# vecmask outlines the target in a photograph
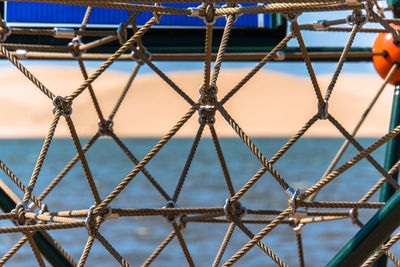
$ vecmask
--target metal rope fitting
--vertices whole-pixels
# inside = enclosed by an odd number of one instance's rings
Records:
[[[14,52],[16,53],[16,57],[19,59],[26,59],[27,57],[27,52],[29,52],[25,49],[18,49]]]
[[[312,23],[313,29],[317,31],[323,31],[328,29],[328,27],[326,25],[327,20],[317,20]]]
[[[352,208],[351,210],[350,208],[349,215],[351,219],[352,224],[357,225],[359,225],[359,221],[360,222],[358,218],[358,209],[356,209]]]
[[[150,52],[148,51],[146,47],[141,48],[145,51],[139,51],[137,47],[133,47],[132,50],[131,54],[131,58],[137,62],[138,64],[143,65],[145,62],[146,61],[142,58],[148,59],[146,60],[151,61],[151,57],[152,57]]]
[[[293,216],[296,212],[297,207],[296,206],[296,197],[300,195],[300,191],[298,189],[294,189],[290,187],[285,191],[285,192],[289,199],[288,203],[292,210],[292,214]]]
[[[361,15],[353,12],[352,14],[346,17],[346,22],[351,26],[355,25],[353,24],[358,24],[359,28],[360,27],[368,22],[368,17],[365,15]]]
[[[176,222],[177,218],[177,216],[175,215],[164,215],[162,216],[166,218],[167,222],[171,224]],[[168,201],[166,205],[162,207],[163,209],[168,208],[175,208],[178,206],[171,200],[169,201]]]
[[[182,231],[183,230],[186,228],[186,223],[185,218],[188,216],[184,215],[181,215],[183,216],[179,216],[177,220],[178,224],[178,225]]]
[[[213,106],[216,100],[216,96],[218,92],[218,87],[214,83],[210,85],[208,91],[206,92],[204,88],[205,88],[204,84],[200,86],[199,91],[200,95],[199,100],[198,100],[201,105],[206,106]]]
[[[203,4],[195,8],[188,8],[188,9],[190,12],[190,17],[198,17],[202,19],[206,25],[213,25],[216,21],[216,19],[220,16],[216,16],[215,14],[215,10],[216,4],[214,3],[210,3],[208,4]]]
[[[80,49],[80,47],[82,44],[81,40],[77,37],[74,37],[68,45],[68,47],[70,50],[73,56],[73,57],[78,58],[81,56],[84,51]]]
[[[292,13],[288,13],[284,15],[287,19],[288,21],[292,23],[293,22],[297,21],[298,17],[303,13],[301,12],[294,12]]]
[[[278,51],[275,56],[274,60],[277,61],[284,61],[286,57],[285,54],[285,52],[283,51]]]
[[[323,109],[319,103],[318,104],[318,114],[320,115],[320,119],[326,120],[329,114],[328,111],[328,102],[329,101],[325,100],[325,106]]]
[[[243,217],[247,214],[247,209],[241,205],[241,203],[237,201],[232,203],[228,197],[225,202],[224,208],[224,212],[226,217],[228,221],[232,221],[235,217],[235,219],[239,219]]]
[[[53,113],[54,115],[58,109],[60,109],[62,113],[60,114],[63,116],[70,116],[72,113],[72,102],[67,103],[65,100],[65,98],[60,96],[56,96],[53,100],[53,106],[54,104]]]
[[[234,16],[234,19],[232,24],[236,23],[239,17],[243,15],[244,14],[240,13],[238,14],[232,14],[234,15],[228,14],[224,15],[224,16],[227,21],[228,16]],[[242,5],[236,3],[232,6],[229,6],[226,4],[222,6],[222,8],[226,8],[235,7],[241,8],[242,6]]]
[[[85,226],[88,232],[89,236],[94,236],[96,233],[97,232],[96,223],[94,219],[93,212],[95,207],[94,205],[90,207],[86,218],[85,221]]]
[[[113,121],[109,120],[102,120],[104,121],[98,120],[98,131],[102,136],[106,136],[111,135],[109,134],[113,132]]]
[[[153,15],[155,19],[155,23],[158,24],[160,23],[161,18],[161,14],[157,13],[158,12],[153,12]],[[155,3],[154,6],[158,6],[161,7],[161,3]]]
[[[120,25],[119,23],[119,26],[117,30],[117,37],[119,41],[120,45],[122,45],[127,41],[127,37],[128,33],[127,32],[127,28],[125,24],[121,23]]]
[[[302,227],[305,225],[300,223],[298,224],[294,227],[293,226],[293,230],[296,235],[300,235],[302,232]]]
[[[198,111],[199,113],[199,118],[198,120],[200,124],[205,123],[208,125],[214,125],[215,121],[215,109],[213,108],[200,107]]]
[[[54,30],[53,38],[68,39],[73,39],[75,36],[75,30],[72,28],[58,28],[56,27],[52,30]]]
[[[115,219],[119,218],[119,214],[115,213],[112,212],[112,208],[109,206],[108,205],[106,213],[104,214],[104,218],[107,220],[111,219]]]
[[[4,20],[3,21],[4,26],[5,24],[4,29],[5,31],[0,34],[0,40],[1,44],[2,42],[6,41],[7,37],[11,34],[11,28],[6,26],[6,24]]]

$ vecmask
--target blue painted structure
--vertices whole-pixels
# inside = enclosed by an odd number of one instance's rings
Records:
[[[86,11],[86,7],[47,3],[27,2],[6,2],[5,11],[5,20],[9,23],[24,23],[33,26],[36,24],[80,24]],[[117,25],[124,22],[128,19],[128,12],[125,10],[121,10],[101,8],[94,8],[89,20],[89,24],[102,25]],[[239,17],[237,21],[234,25],[236,27],[271,27],[272,23],[270,14],[246,14]],[[200,26],[204,26],[204,22],[200,19],[196,17],[192,17],[177,15],[162,16],[159,26],[182,26],[187,27]],[[152,17],[152,12],[142,12],[136,19],[136,24],[141,25],[148,21]],[[180,8],[196,7],[201,4],[191,3],[173,3],[162,5],[165,6]],[[225,26],[225,18],[219,18],[216,22],[215,26]],[[243,6],[250,6],[256,4],[243,4]]]

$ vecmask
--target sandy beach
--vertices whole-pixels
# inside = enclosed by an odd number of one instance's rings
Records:
[[[271,136],[289,136],[297,132],[317,111],[317,102],[310,80],[306,77],[301,77],[275,72],[261,71],[225,104],[225,108],[248,135],[252,137]],[[160,78],[154,74],[143,74],[139,72],[130,89],[114,120],[114,131],[122,137],[158,137],[166,133],[191,106]],[[0,94],[1,111],[0,138],[36,138],[45,136],[52,121],[52,101],[15,68],[0,68],[0,76],[2,87]],[[376,74],[351,74],[347,73],[340,76],[329,103],[329,112],[349,130],[352,129],[382,82]],[[28,69],[48,88],[56,95],[66,96],[72,93],[83,81],[79,68],[52,66],[33,66]],[[119,97],[129,77],[129,73],[112,71],[105,73],[92,84],[99,101],[104,117],[108,117]],[[372,137],[381,135],[387,132],[393,91],[393,86],[388,86],[381,97],[358,135]],[[81,137],[91,137],[97,130],[98,118],[87,90],[74,101],[72,118]],[[172,80],[194,100],[198,100],[198,89],[203,79],[201,71],[167,73]],[[238,83],[247,73],[249,69],[223,69],[218,80],[219,100]],[[307,136],[340,136],[339,132],[327,121],[319,121],[308,131]],[[235,132],[221,116],[217,115],[215,124],[218,134],[226,137],[235,136]],[[198,127],[198,117],[196,113],[177,135],[186,137],[195,135]],[[56,137],[68,137],[69,133],[65,120],[61,119],[56,132]],[[326,75],[318,77],[322,91],[325,92],[331,77]],[[204,134],[209,135],[208,129]]]

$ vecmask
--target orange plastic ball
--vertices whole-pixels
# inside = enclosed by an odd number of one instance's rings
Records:
[[[384,80],[392,67],[395,62],[400,63],[400,44],[395,44],[392,34],[388,33],[379,33],[373,45],[372,50],[373,53],[382,54],[380,55],[373,55],[373,63],[376,70]],[[400,82],[400,69],[398,69],[393,75],[389,82],[389,83],[393,85],[398,82]],[[396,25],[390,25],[396,29],[400,29],[400,27]]]

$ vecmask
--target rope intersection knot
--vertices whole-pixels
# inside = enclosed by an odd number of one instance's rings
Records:
[[[243,217],[247,214],[247,210],[244,206],[243,207],[239,201],[231,202],[232,201],[228,198],[225,203],[224,208],[224,212],[226,217],[228,221],[231,221],[238,220]]]
[[[208,90],[205,89],[205,85],[204,84],[200,86],[199,91],[200,95],[199,99],[199,103],[204,106],[214,106],[217,100],[217,98],[216,96],[218,92],[218,88],[217,88],[216,84],[212,83],[211,85],[210,83]]]
[[[58,109],[61,111],[61,115],[64,116],[70,116],[72,113],[72,102],[67,102],[65,98],[61,96],[57,96],[53,99],[53,104],[54,106],[53,110],[53,114],[57,114],[56,113]]]
[[[326,99],[323,103],[323,104],[318,103],[318,110],[319,118],[323,120],[326,120],[327,119],[329,114],[328,111],[328,102]]]
[[[202,124],[202,123],[212,126],[210,125],[214,125],[215,121],[215,109],[213,108],[200,107],[198,111],[199,113],[199,123]]]
[[[85,51],[82,50],[81,47],[83,44],[80,39],[79,37],[74,37],[68,45],[68,47],[70,51],[74,58],[80,58],[81,56]]]
[[[99,120],[98,123],[98,132],[103,136],[109,136],[112,132],[113,134],[113,125],[114,125],[113,121],[109,120]]]
[[[85,220],[85,226],[88,232],[89,236],[95,236],[97,232],[98,228],[96,221],[96,217],[93,214],[93,212],[95,207],[94,205],[90,207]]]
[[[171,224],[176,222],[177,218],[177,216],[176,215],[172,215],[168,214],[170,215],[163,215],[164,218],[166,218],[167,222]],[[177,208],[177,207],[176,203],[170,200],[171,201],[168,201],[166,205],[161,208],[165,208],[163,209],[167,208]]]

